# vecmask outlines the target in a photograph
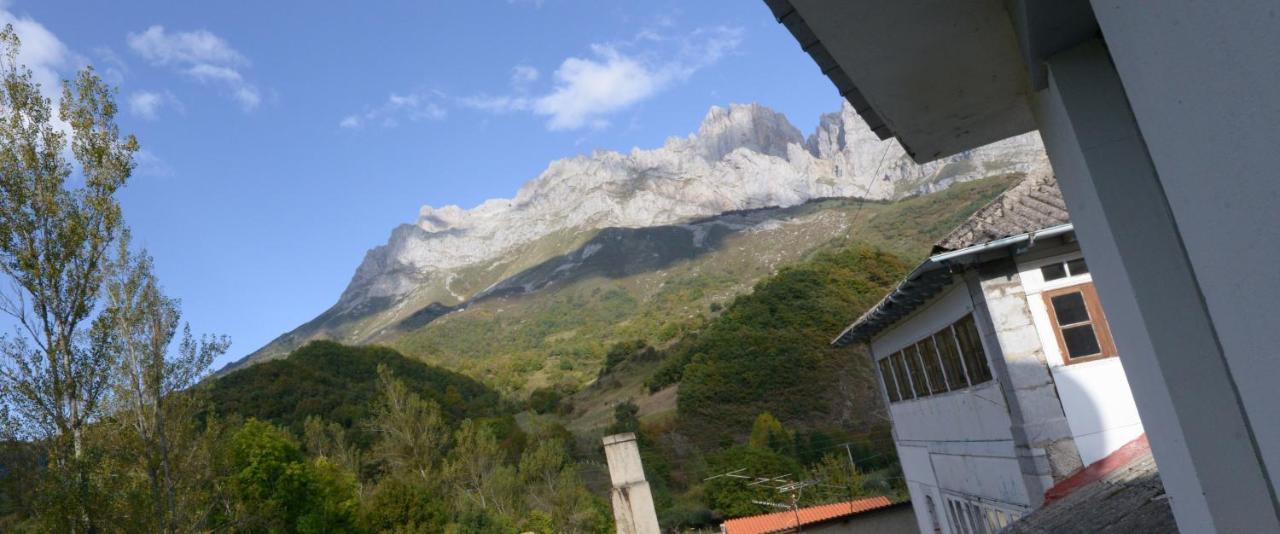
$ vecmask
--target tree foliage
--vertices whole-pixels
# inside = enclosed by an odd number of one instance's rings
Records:
[[[381,347],[354,347],[326,341],[314,341],[296,350],[286,358],[265,362],[235,371],[214,381],[209,387],[214,411],[219,414],[252,417],[281,425],[300,435],[307,417],[315,416],[340,425],[349,432],[348,440],[363,447],[371,446],[374,437],[365,423],[372,420],[380,390],[379,366],[383,366],[393,374],[405,390],[437,405],[442,417],[450,424],[467,417],[478,418],[497,416],[507,411],[498,394],[480,383],[461,374],[407,359],[392,349]]]
[[[856,387],[871,393],[875,390],[861,348],[835,348],[828,344],[832,336],[894,285],[903,276],[907,265],[897,257],[881,251],[861,246],[821,254],[806,263],[783,269],[777,275],[758,285],[753,293],[738,298],[695,337],[673,348],[664,366],[650,382],[651,389],[663,387],[666,380],[678,379],[681,384],[678,406],[681,423],[691,435],[729,436],[749,427],[757,416],[766,411],[780,421],[821,419],[839,400],[841,380],[858,380]],[[878,409],[874,394],[861,395],[865,414]]]

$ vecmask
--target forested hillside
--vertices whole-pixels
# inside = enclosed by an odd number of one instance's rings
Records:
[[[307,418],[316,417],[338,424],[351,433],[354,442],[366,446],[373,441],[367,426],[378,392],[378,367],[384,367],[405,384],[409,391],[439,405],[448,422],[454,423],[467,418],[494,418],[510,415],[497,393],[469,377],[407,359],[392,349],[377,346],[353,347],[327,341],[316,341],[303,346],[284,359],[274,360],[234,372],[210,382],[211,413],[221,417],[234,416],[264,420],[287,428],[301,436]]]

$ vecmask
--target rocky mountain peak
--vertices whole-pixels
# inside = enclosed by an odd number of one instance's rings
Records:
[[[721,160],[726,155],[741,147],[758,153],[783,158],[787,157],[788,147],[793,144],[802,144],[804,139],[799,130],[794,127],[784,115],[757,103],[745,104],[731,104],[727,109],[713,105],[705,116],[697,133],[689,137],[688,141],[703,158],[712,162]]]

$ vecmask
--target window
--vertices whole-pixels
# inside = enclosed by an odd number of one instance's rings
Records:
[[[890,402],[899,402],[901,399],[895,377],[892,371],[890,358],[886,358],[878,361],[879,369],[884,386]]]
[[[931,394],[919,356],[914,346],[907,346],[902,352],[905,361],[912,381],[915,388],[915,392],[917,397],[929,396]]]
[[[971,314],[952,325],[960,348],[970,384],[974,385],[986,382],[992,379],[992,374],[988,364],[974,319]]]
[[[1022,517],[1025,512],[975,499],[948,495],[944,495],[945,510],[947,519],[951,527],[951,531],[962,534],[987,534],[999,532]]]
[[[1043,296],[1060,350],[1066,363],[1075,363],[1117,355],[1101,306],[1098,301],[1095,288],[1091,282],[1045,292]]]
[[[932,342],[932,336],[922,340],[916,344],[917,351],[921,358],[926,375],[929,382],[930,390],[931,394],[944,393],[948,391],[947,385],[942,368],[942,364],[937,353],[936,348]]]
[[[894,371],[900,387],[900,394],[904,400],[914,399],[916,397],[905,363],[902,352],[897,352],[890,357]]]
[[[888,396],[892,403],[956,390],[990,381],[992,376],[972,314],[880,360],[878,366]]]
[[[949,326],[935,334],[932,338],[940,356],[948,385],[953,390],[969,386],[953,329]]]
[[[1069,276],[1078,276],[1089,272],[1087,265],[1082,257],[1073,260],[1061,261],[1045,265],[1040,268],[1043,279],[1047,282],[1066,278]]]

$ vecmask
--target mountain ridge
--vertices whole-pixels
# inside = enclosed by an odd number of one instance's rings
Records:
[[[922,166],[914,164],[894,140],[879,141],[847,103],[839,112],[823,114],[815,131],[805,138],[782,114],[755,103],[710,108],[696,134],[669,138],[660,148],[622,152],[602,151],[556,160],[509,199],[490,199],[471,209],[423,206],[415,223],[395,227],[387,243],[369,251],[333,308],[228,367],[282,355],[311,338],[358,342],[368,338],[372,329],[359,326],[362,321],[383,329],[430,308],[445,314],[550,258],[578,248],[603,230],[685,224],[735,211],[794,206],[822,198],[860,197],[872,200],[890,200],[940,190],[952,184],[995,174],[1024,173],[1042,162],[1043,151],[1036,133],[1023,135]]]

